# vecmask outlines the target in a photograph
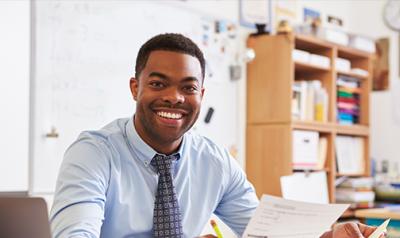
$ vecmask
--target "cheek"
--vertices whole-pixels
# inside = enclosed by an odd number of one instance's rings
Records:
[[[194,111],[199,111],[201,107],[201,97],[197,97],[192,99],[191,99],[189,103],[190,103],[191,106],[193,111],[196,112]]]

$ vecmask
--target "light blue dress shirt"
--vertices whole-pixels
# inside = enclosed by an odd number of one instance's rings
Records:
[[[66,151],[58,179],[54,201],[50,217],[53,237],[105,237],[109,238],[136,237],[152,237],[153,215],[155,196],[157,190],[158,176],[150,162],[157,152],[144,142],[137,133],[134,127],[133,118],[116,120],[100,130],[83,132],[76,141]],[[173,168],[173,178],[182,215],[183,230],[185,237],[194,237],[199,235],[213,212],[237,233],[242,234],[258,203],[253,186],[248,182],[244,173],[240,167],[227,151],[222,149],[206,138],[189,131],[184,136],[183,141],[179,149],[180,159],[175,162]]]

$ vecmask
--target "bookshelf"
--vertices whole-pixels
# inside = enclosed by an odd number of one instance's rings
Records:
[[[246,171],[249,179],[255,187],[258,195],[266,193],[281,196],[280,177],[293,173],[293,130],[317,132],[320,138],[326,138],[327,144],[325,161],[323,169],[327,173],[329,197],[330,202],[335,202],[335,179],[339,176],[368,176],[370,172],[369,149],[369,98],[371,87],[372,55],[359,50],[333,44],[310,36],[289,34],[281,35],[249,36],[247,43],[248,47],[254,49],[257,57],[247,65],[247,115],[246,138]],[[313,85],[316,80],[328,98],[323,105],[325,116],[317,120],[316,113],[312,116],[302,117],[303,108],[300,108],[300,116],[294,117],[295,104],[293,104],[293,89],[295,85],[301,85],[303,80],[308,85]],[[343,173],[337,171],[336,158],[336,138],[343,136],[362,138],[363,145],[362,158],[362,172],[352,173]],[[343,99],[343,95],[348,96],[344,90],[343,82],[351,78],[357,85],[356,91],[351,94],[355,98]],[[314,55],[316,60],[308,62],[293,56],[295,49]],[[339,60],[346,61],[351,65],[351,70],[339,68]],[[347,110],[341,108],[346,100],[354,102],[354,108]],[[329,64],[319,64],[319,56],[329,60]],[[341,79],[343,84],[338,85]]]

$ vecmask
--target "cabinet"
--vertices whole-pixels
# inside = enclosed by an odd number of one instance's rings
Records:
[[[247,64],[247,114],[246,137],[246,171],[249,179],[254,185],[259,196],[264,193],[281,196],[280,176],[293,174],[292,158],[293,142],[293,130],[313,131],[318,132],[320,138],[327,138],[326,159],[322,169],[327,172],[329,196],[330,202],[335,202],[335,179],[339,176],[345,175],[352,176],[368,176],[370,172],[369,149],[369,97],[371,86],[372,55],[362,51],[347,47],[336,45],[310,36],[287,34],[289,35],[280,35],[250,36],[246,45],[255,51],[256,55],[255,59]],[[328,99],[325,105],[326,113],[326,118],[318,121],[313,118],[294,117],[293,89],[295,82],[303,81],[308,82],[317,80],[326,93]],[[361,172],[343,174],[337,171],[335,143],[337,137],[342,135],[362,138],[363,144]],[[337,85],[340,77],[349,77],[357,81],[357,95],[356,116],[348,121],[339,121],[342,115],[342,109],[338,107],[340,86]],[[317,56],[312,63],[293,59],[293,50],[301,50]],[[345,70],[339,66],[338,58],[351,64],[352,70]],[[328,60],[328,64],[322,65],[318,60],[319,55]]]

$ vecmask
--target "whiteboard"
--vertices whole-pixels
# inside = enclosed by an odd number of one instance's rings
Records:
[[[34,105],[33,110],[33,126],[32,174],[30,188],[30,193],[52,193],[55,188],[55,182],[65,149],[75,140],[81,131],[98,129],[117,118],[132,116],[135,110],[135,103],[132,99],[129,88],[129,79],[134,73],[134,68],[137,51],[144,42],[156,34],[168,32],[178,32],[190,37],[203,49],[208,63],[203,106],[195,130],[212,139],[219,144],[228,147],[238,145],[238,83],[229,79],[229,65],[236,62],[238,40],[234,33],[214,34],[215,20],[184,9],[155,2],[135,1],[34,1],[33,6],[34,39],[33,70]],[[215,110],[210,124],[204,123],[204,118],[209,106]],[[50,138],[45,136],[53,128],[59,134],[58,138]],[[223,53],[221,49],[221,45],[225,46]]]

